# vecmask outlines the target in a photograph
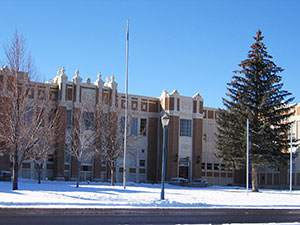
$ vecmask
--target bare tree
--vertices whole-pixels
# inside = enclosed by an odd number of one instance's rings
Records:
[[[94,154],[95,129],[94,124],[94,113],[91,109],[90,104],[86,103],[82,103],[82,108],[73,109],[72,122],[72,127],[71,132],[66,139],[70,139],[71,148],[67,148],[68,153],[72,156],[77,160],[77,168],[78,166],[77,175],[77,182],[76,187],[79,188],[80,174],[81,163],[87,160],[91,160]]]
[[[38,184],[41,184],[41,177],[44,166],[47,160],[49,155],[53,153],[54,148],[49,147],[52,145],[47,144],[43,141],[39,141],[41,142],[31,151],[30,158],[30,160],[34,163],[36,172],[37,172]]]
[[[115,173],[116,169],[117,159],[123,155],[124,151],[124,129],[126,125],[128,130],[132,126],[132,122],[134,119],[131,114],[129,115],[128,124],[125,124],[125,120],[120,111],[111,111],[109,106],[108,109],[105,113],[103,110],[97,110],[96,115],[96,136],[95,138],[96,154],[100,155],[101,159],[106,162],[110,170],[111,180],[111,186],[114,186],[115,180]],[[133,134],[132,132],[128,132],[127,136],[127,140],[128,146],[134,144],[138,137],[137,134]],[[133,154],[132,152],[128,151],[129,154]]]
[[[18,190],[18,175],[19,169],[25,159],[30,159],[30,152],[39,145],[46,131],[52,129],[52,124],[45,120],[47,114],[46,110],[51,110],[51,108],[41,110],[37,110],[40,106],[40,102],[34,95],[34,89],[31,82],[31,77],[34,73],[32,60],[29,54],[26,53],[26,39],[16,31],[11,44],[7,44],[4,48],[9,68],[4,68],[2,71],[6,73],[7,79],[6,92],[0,99],[1,103],[0,116],[0,142],[2,142],[1,151],[10,156],[13,162],[13,190]]]
[[[30,54],[27,49],[27,42],[23,35],[18,33],[18,30],[15,30],[14,36],[11,42],[4,45],[4,51],[6,58],[6,62],[9,67],[15,74],[16,75],[20,72],[25,72],[29,79],[33,80],[36,73],[35,74],[35,69],[33,60]]]
[[[58,115],[50,104],[46,105],[44,101],[44,105],[42,108],[40,107],[43,103],[39,104],[40,106],[39,105],[37,116],[43,117],[39,120],[41,120],[42,125],[39,130],[39,132],[37,135],[39,140],[35,146],[33,147],[29,153],[29,159],[34,163],[38,178],[38,182],[40,185],[41,181],[41,176],[43,168],[49,156],[50,155],[54,153],[54,147],[55,139],[54,130],[61,130],[54,127],[60,124],[58,120],[59,119]],[[48,110],[49,108],[53,110],[50,111]]]

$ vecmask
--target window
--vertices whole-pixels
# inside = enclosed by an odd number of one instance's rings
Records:
[[[71,147],[72,147],[70,142],[69,142],[65,144],[64,160],[65,163],[70,163],[71,159],[71,151],[72,151]]]
[[[224,171],[225,171],[225,164],[221,164],[221,170]]]
[[[24,120],[25,120],[23,124],[23,125],[31,123],[33,118],[33,108],[31,106],[27,106],[25,109],[25,113]]]
[[[137,118],[132,118],[131,123],[131,134],[133,135],[137,135],[137,122],[138,122]]]
[[[184,136],[191,137],[191,120],[184,119],[180,119],[180,136]]]
[[[219,164],[214,164],[214,170],[218,171],[219,169]]]
[[[146,131],[147,123],[147,119],[143,119],[143,117],[140,122],[140,134],[144,136],[146,136]]]
[[[72,110],[67,110],[67,119],[66,124],[67,122],[66,126],[67,124],[67,128],[70,128],[72,124]]]
[[[207,170],[212,170],[212,163],[207,163]]]
[[[89,165],[93,163],[93,149],[89,148],[84,148],[86,149],[82,149],[82,153],[80,154],[82,154],[81,159],[82,157],[82,164],[89,164]]]
[[[205,163],[202,163],[202,170],[205,170]]]
[[[84,171],[88,171],[88,166],[82,166],[82,170]]]
[[[136,168],[129,168],[129,173],[136,173]]]
[[[145,167],[145,160],[140,160],[139,166],[141,167]]]
[[[29,87],[26,89],[26,97],[30,98],[31,99],[35,98],[34,97],[34,89]]]
[[[93,129],[94,127],[94,113],[92,112],[84,112],[83,115],[84,123],[85,127],[88,131],[88,129]]]
[[[54,162],[54,155],[53,154],[49,154],[48,157],[47,161],[50,162]]]
[[[125,118],[123,115],[120,120],[121,129],[121,133],[124,133],[125,125]]]
[[[67,99],[66,100],[72,101],[73,92],[72,87],[67,87]]]

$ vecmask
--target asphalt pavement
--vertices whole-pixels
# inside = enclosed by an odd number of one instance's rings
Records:
[[[236,223],[288,223],[300,222],[300,210],[294,209],[215,209],[173,209],[166,208],[142,209],[71,209],[45,209],[0,208],[0,224],[10,225],[15,224],[27,225],[48,224],[61,224],[65,225],[94,224],[213,224]]]

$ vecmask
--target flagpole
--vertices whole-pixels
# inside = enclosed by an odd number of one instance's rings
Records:
[[[248,196],[249,182],[249,119],[247,119],[247,158],[246,173],[246,186],[247,194]]]
[[[126,87],[125,96],[125,116],[124,135],[124,150],[123,175],[123,184],[125,190],[126,188],[126,159],[127,141],[127,129],[128,105],[128,59],[129,53],[128,55],[129,49],[129,20],[127,20],[127,25],[126,50],[126,76],[125,89]]]

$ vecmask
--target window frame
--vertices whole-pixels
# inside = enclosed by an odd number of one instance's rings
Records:
[[[136,135],[138,134],[137,129],[138,131],[138,119],[134,117],[131,119],[130,132],[131,135]]]
[[[147,135],[147,119],[145,118],[141,118],[140,121],[140,135],[145,136]],[[143,121],[145,122],[142,122]]]
[[[192,120],[190,119],[180,119],[180,136],[185,137],[192,137]]]

